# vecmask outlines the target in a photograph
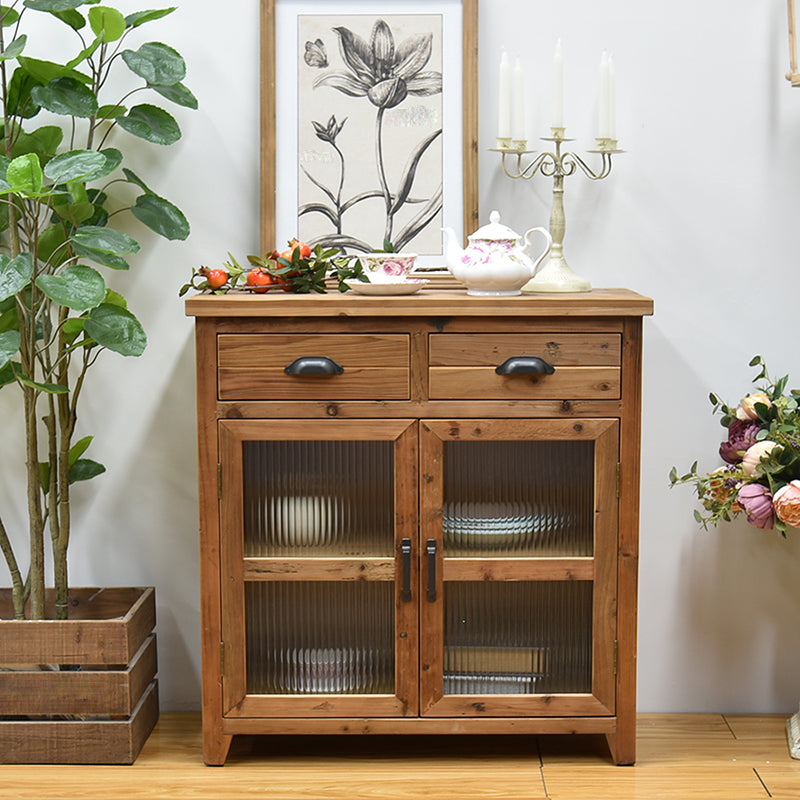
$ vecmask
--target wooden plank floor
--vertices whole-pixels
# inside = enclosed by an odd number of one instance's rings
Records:
[[[0,766],[0,799],[7,800],[231,800],[241,798],[353,800],[445,800],[503,798],[518,800],[652,800],[656,798],[727,800],[800,799],[800,762],[790,759],[785,734],[786,715],[752,716],[704,714],[644,714],[639,716],[637,765],[632,767],[614,767],[610,761],[604,738],[591,736],[537,737],[236,737],[226,767],[203,766],[199,714],[163,714],[135,765],[130,767],[88,766]]]

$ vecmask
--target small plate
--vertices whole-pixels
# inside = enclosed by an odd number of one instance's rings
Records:
[[[426,279],[417,279],[413,278],[404,281],[392,282],[371,283],[358,281],[345,281],[346,286],[359,294],[377,296],[404,295],[412,294],[417,292],[430,282]]]

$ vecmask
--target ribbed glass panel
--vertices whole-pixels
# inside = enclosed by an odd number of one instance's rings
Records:
[[[592,582],[481,582],[445,582],[444,694],[486,694],[587,693],[591,691],[592,649]]]
[[[247,642],[247,693],[252,694],[394,694],[394,585],[387,582],[251,582],[246,584],[245,603]]]
[[[244,501],[244,548],[246,556],[372,556],[391,555],[393,551],[394,500],[393,443],[388,441],[257,441],[243,443]]]
[[[445,442],[444,447],[444,494],[443,517],[445,556],[591,556],[593,548],[594,443],[590,441],[486,441],[482,442]]]

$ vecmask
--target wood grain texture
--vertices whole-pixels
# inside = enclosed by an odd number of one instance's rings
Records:
[[[219,461],[216,408],[216,369],[202,368],[216,363],[217,354],[215,325],[212,319],[198,319],[195,323],[196,376],[198,443],[199,532],[200,566],[200,606],[203,635],[201,639],[203,724],[205,757],[208,764],[223,764],[232,738],[223,734],[221,726],[222,708],[222,636],[220,572],[221,564],[217,466]]]
[[[429,371],[430,393],[431,398],[477,399],[494,398],[502,400],[571,399],[603,399],[620,397],[620,369],[612,367],[562,367],[552,374],[524,374],[498,375],[493,367],[442,367],[432,366]]]
[[[479,78],[478,69],[478,0],[462,0],[462,25],[463,31],[462,46],[462,157],[463,211],[463,225],[464,241],[466,245],[466,237],[476,231],[479,225],[478,202],[478,138],[479,118],[478,95]]]
[[[639,316],[653,314],[653,300],[624,289],[596,289],[590,292],[577,294],[561,293],[496,297],[470,296],[463,290],[424,291],[412,296],[374,297],[345,293],[330,293],[312,296],[282,293],[259,295],[232,292],[224,295],[201,294],[188,298],[185,303],[186,314],[198,317],[254,317],[275,316],[298,317],[369,317],[378,318],[431,316],[454,317],[562,317],[566,318]]]
[[[617,627],[618,651],[617,674],[617,713],[619,724],[616,732],[609,737],[609,745],[618,763],[631,764],[635,762],[635,727],[636,693],[639,526],[642,340],[642,319],[627,319],[625,323],[622,375],[623,412],[620,425],[620,475],[619,508]]]
[[[295,558],[244,558],[244,580],[249,581],[368,581],[395,580],[395,560],[380,558],[308,558],[299,557]]]
[[[154,633],[148,639],[126,668],[115,670],[85,668],[79,671],[57,671],[27,670],[7,672],[0,671],[0,715],[99,715],[130,716],[146,689],[155,678],[157,669],[156,641]]]
[[[0,764],[133,764],[159,716],[157,682],[152,682],[129,718],[120,720],[16,721],[0,720]],[[7,793],[4,785],[4,797],[11,797]]]
[[[409,338],[407,334],[305,335],[253,334],[221,334],[217,340],[219,365],[227,367],[285,367],[299,357],[311,355],[325,355],[345,366],[394,366],[408,362],[409,352]]]
[[[444,581],[562,580],[593,580],[595,576],[595,562],[593,558],[559,558],[555,557],[541,558],[532,558],[518,557],[513,559],[491,558],[446,558],[442,568]]]
[[[0,666],[37,663],[101,665],[127,665],[140,648],[155,626],[155,594],[152,587],[141,588],[129,587],[117,589],[75,588],[70,589],[70,619],[65,621],[47,620],[14,620],[9,589],[0,589]]]
[[[607,735],[614,757],[624,764],[635,756],[635,609],[636,530],[642,314],[652,313],[652,300],[625,290],[598,290],[580,295],[473,298],[462,291],[441,289],[403,298],[371,298],[333,294],[310,297],[289,295],[197,297],[187,301],[187,313],[197,316],[201,468],[210,472],[201,478],[201,550],[204,554],[202,590],[211,627],[204,625],[203,645],[213,674],[203,680],[207,762],[224,763],[231,736],[238,733],[312,733],[316,731],[359,733],[595,732]],[[241,446],[244,441],[336,440],[395,440],[395,556],[376,559],[245,559],[241,545]],[[442,559],[442,442],[478,440],[520,440],[595,441],[596,549],[592,559]],[[594,580],[593,694],[528,697],[442,697],[442,588],[446,580]],[[395,580],[397,696],[246,696],[243,591],[246,580],[359,580]],[[401,341],[408,378],[406,398],[386,399],[380,379],[362,397],[337,399],[328,393],[271,400],[219,399],[216,389],[216,358],[233,359],[225,369],[240,370],[236,393],[261,369],[277,358],[276,371],[296,343],[344,342],[348,357],[367,359],[350,337],[375,343],[376,354],[388,343]],[[543,347],[560,362],[555,375],[574,377],[550,397],[531,392],[508,397],[491,366],[504,350],[513,355],[519,345]],[[398,597],[399,544],[404,537],[413,541],[412,582],[418,603],[409,604]],[[426,601],[428,560],[422,555],[429,537],[437,542],[437,600]],[[460,371],[442,396],[436,399],[435,369]],[[222,464],[221,513],[225,535],[220,543],[216,465]],[[601,370],[596,396],[582,397],[591,370]],[[463,376],[482,370],[489,380],[475,389]],[[619,669],[614,676],[615,639],[619,640]],[[620,470],[620,498],[617,494],[617,461],[626,465]],[[236,346],[217,349],[217,337]],[[221,638],[226,638],[223,675]],[[384,362],[374,369],[391,370]]]
[[[511,334],[488,333],[480,334],[430,334],[430,366],[496,366],[510,357],[527,355],[541,357],[556,367],[569,366],[618,366],[620,362],[621,342],[618,334],[584,334],[566,333],[562,331],[536,334],[517,333]]]
[[[332,401],[359,399],[396,400],[409,398],[409,372],[407,364],[399,367],[347,367],[342,375],[308,375],[288,376],[281,367],[266,368],[262,367],[222,367],[218,368],[219,386],[219,396],[221,400],[320,400]]]
[[[639,714],[637,766],[622,768],[613,766],[601,735],[550,736],[545,734],[450,736],[362,736],[363,730],[348,731],[357,735],[236,736],[225,770],[207,768],[201,759],[202,731],[199,714],[163,713],[133,767],[4,765],[0,775],[3,797],[9,800],[106,800],[110,797],[130,797],[139,800],[236,800],[260,793],[274,800],[351,800],[356,797],[392,800],[432,800],[517,798],[563,800],[683,800],[688,797],[706,800],[785,800],[800,796],[800,762],[791,760],[782,731],[787,715]],[[327,734],[332,721],[323,721],[317,734]]]

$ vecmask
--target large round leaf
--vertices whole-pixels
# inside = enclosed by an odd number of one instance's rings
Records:
[[[42,108],[31,99],[31,92],[34,87],[44,83],[32,76],[24,67],[20,66],[14,71],[9,83],[5,106],[8,114],[27,119],[36,116]]]
[[[10,330],[0,334],[0,368],[4,367],[19,350],[20,342],[20,335],[18,330]]]
[[[24,50],[27,40],[27,36],[23,34],[6,46],[5,50],[0,53],[0,61],[5,60],[9,60],[17,58]]]
[[[50,61],[25,57],[20,57],[19,62],[36,82],[44,87],[54,79],[68,77],[73,79],[88,86],[92,84],[92,78],[89,76],[74,69],[69,66]]]
[[[75,253],[111,268],[125,270],[129,269],[129,265],[122,255],[139,251],[140,247],[137,241],[126,234],[109,228],[97,226],[83,226],[74,232],[70,238]]]
[[[168,86],[152,85],[151,88],[167,99],[178,105],[192,109],[198,109],[198,101],[194,94],[183,83],[178,83]]]
[[[38,156],[34,153],[27,153],[12,160],[7,167],[6,179],[12,192],[25,196],[34,196],[41,193],[43,186],[43,171]]]
[[[89,10],[88,17],[90,25],[94,33],[104,42],[108,42],[115,41],[121,38],[126,28],[126,22],[124,17],[121,12],[116,9],[106,6],[96,6]]]
[[[31,91],[31,96],[38,105],[55,114],[84,118],[88,118],[96,114],[99,106],[95,94],[83,84],[71,77],[61,77],[53,80],[45,86],[36,86]]]
[[[63,131],[59,126],[47,125],[28,133],[21,131],[17,134],[11,150],[12,158],[28,153],[36,153],[42,161],[52,157],[56,152],[63,138]]]
[[[43,274],[37,277],[36,284],[48,298],[59,304],[78,311],[84,311],[100,305],[105,300],[106,288],[105,280],[95,269],[82,265],[66,266],[60,274],[54,275]]]
[[[0,302],[17,294],[30,283],[33,273],[33,261],[30,253],[25,252],[12,259],[0,254]]]
[[[165,44],[156,42],[150,42],[142,45],[137,51],[127,50],[122,52],[122,58],[130,69],[137,75],[141,77],[150,85],[168,86],[182,81],[186,74],[186,67],[184,59],[177,51]]]
[[[84,226],[75,231],[71,237],[71,241],[79,246],[117,255],[136,253],[141,249],[138,242],[127,234],[110,228],[95,226]]]
[[[86,21],[82,15],[77,11],[73,9],[68,9],[60,12],[52,12],[54,16],[77,31],[85,27]]]
[[[91,181],[106,174],[107,159],[105,155],[93,150],[76,150],[61,154],[52,159],[45,167],[44,174],[56,184],[63,184],[73,181]]]
[[[152,230],[169,240],[185,240],[190,232],[189,224],[183,213],[174,205],[165,199],[153,194],[146,194],[138,197],[135,204],[131,210],[133,215]]]
[[[24,0],[23,5],[35,10],[53,12],[58,12],[77,8],[83,5],[96,3],[100,0]]]
[[[169,8],[150,10],[132,13],[126,17],[126,23],[129,27],[134,28],[139,26],[147,22],[156,20],[164,17],[176,10],[176,7],[169,7]]]
[[[148,103],[133,107],[125,116],[117,118],[117,125],[132,134],[152,143],[167,145],[173,144],[181,138],[181,132],[177,122],[169,113]]]
[[[2,28],[9,27],[16,23],[19,18],[19,13],[13,8],[3,5],[5,6],[0,6],[0,12],[2,15]]]
[[[100,345],[126,356],[138,356],[143,353],[147,342],[146,335],[140,323],[132,313],[116,305],[104,303],[91,311],[85,322],[85,332]]]

